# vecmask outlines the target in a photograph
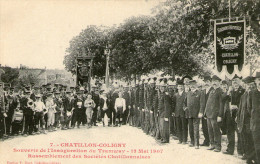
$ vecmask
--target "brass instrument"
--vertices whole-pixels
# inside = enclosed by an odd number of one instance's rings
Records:
[[[34,112],[34,101],[33,100],[29,98],[27,103],[27,107],[31,108]]]

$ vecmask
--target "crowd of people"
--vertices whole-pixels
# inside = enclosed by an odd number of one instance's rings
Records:
[[[222,147],[222,135],[227,135],[228,143],[224,154],[233,155],[235,150],[235,145],[237,145],[237,153],[249,163],[260,163],[260,72],[257,72],[255,77],[250,76],[243,79],[237,76],[228,81],[222,80],[216,75],[212,76],[204,75],[202,84],[188,76],[176,79],[172,77],[159,77],[151,76],[144,78],[132,85],[128,85],[122,86],[116,85],[110,88],[100,89],[93,85],[89,91],[81,87],[68,87],[58,84],[53,85],[47,84],[40,87],[34,86],[35,87],[28,86],[14,93],[14,88],[4,87],[4,96],[1,97],[1,139],[21,135],[25,136],[50,132],[55,131],[60,128],[62,130],[84,127],[90,128],[97,125],[97,121],[106,126],[105,117],[107,117],[108,122],[107,126],[119,127],[126,124],[142,129],[146,134],[152,136],[158,141],[162,143],[169,143],[171,134],[181,144],[186,144],[197,149],[201,146],[208,146],[208,150],[216,152],[220,152]],[[200,143],[199,129],[201,125],[202,128],[204,141]]]

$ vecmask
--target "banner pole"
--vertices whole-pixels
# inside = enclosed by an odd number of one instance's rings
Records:
[[[231,0],[229,0],[229,22],[231,18]]]

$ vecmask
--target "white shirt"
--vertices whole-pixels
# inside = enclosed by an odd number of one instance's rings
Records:
[[[104,101],[104,105],[103,108],[104,110],[108,109],[107,102],[106,104],[107,97],[103,97]]]
[[[180,91],[178,92],[180,96],[182,95],[183,91]]]
[[[56,105],[53,100],[54,99],[49,99],[51,100],[47,100],[46,103],[46,108],[49,110],[55,110]]]
[[[35,104],[35,111],[38,112],[42,112],[45,108],[46,110],[46,108],[43,102],[41,101],[36,101]]]
[[[123,98],[116,98],[114,109],[115,107],[116,111],[118,107],[123,107],[123,111],[125,111],[126,107],[125,99]]]
[[[208,93],[211,87],[207,87],[209,88],[206,88],[206,95]]]

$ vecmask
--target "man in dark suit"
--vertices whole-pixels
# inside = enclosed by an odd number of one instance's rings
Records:
[[[184,84],[181,80],[177,81],[177,85],[178,93],[175,94],[174,99],[175,105],[174,113],[177,125],[177,135],[179,140],[179,144],[185,144],[187,143],[188,129],[188,121],[186,117],[186,115],[184,109],[184,102],[186,98],[186,94],[184,91]]]
[[[134,126],[134,109],[133,105],[134,106],[135,99],[134,90],[135,86],[133,83],[132,87],[131,85],[129,91],[130,89],[130,96],[129,94],[130,99],[129,104],[129,112],[128,121],[130,126]]]
[[[249,97],[249,105],[248,103],[249,112],[251,117],[250,124],[250,129],[252,132],[254,143],[255,150],[256,154],[256,163],[260,163],[260,72],[257,72],[255,77],[256,89],[250,92]]]
[[[146,78],[148,79],[145,79],[144,84],[144,125],[145,123],[144,127],[144,131],[147,135],[149,134],[150,124],[150,114],[148,108],[149,104],[148,106],[149,94],[149,86],[148,82],[150,81],[150,78]]]
[[[197,90],[198,88],[197,84],[195,80],[192,80],[189,82],[190,86],[190,90],[187,94],[187,96],[185,100],[185,107],[187,114],[188,118],[189,132],[191,140],[191,142],[189,146],[192,147],[195,145],[195,148],[198,149],[199,147],[199,127],[200,119],[202,116],[203,111],[199,111],[202,110],[200,103],[200,98],[201,100],[200,94],[201,96],[200,91]]]
[[[170,131],[169,126],[169,121],[171,113],[170,114],[171,108],[171,99],[169,95],[170,94],[166,92],[166,86],[167,86],[163,80],[160,84],[160,91],[161,91],[159,99],[159,107],[158,105],[159,113],[159,128],[161,136],[161,143],[169,143],[169,135]]]
[[[149,131],[150,135],[155,136],[155,125],[154,110],[155,109],[154,104],[154,98],[156,94],[155,85],[156,78],[152,78],[149,82],[149,90],[148,95],[149,93],[148,100],[148,108],[150,115],[149,120],[150,118],[149,122],[150,120],[150,127]]]
[[[153,101],[153,107],[154,111],[153,112],[155,120],[154,129],[154,136],[157,140],[161,139],[159,127],[159,110],[158,112],[159,104],[159,100],[160,94],[159,83],[160,83],[159,79],[157,79],[156,84],[156,90]]]
[[[233,155],[235,146],[235,136],[236,124],[235,119],[239,104],[241,96],[243,95],[244,91],[244,90],[239,84],[240,79],[239,79],[237,75],[232,79],[232,85],[229,89],[227,93],[227,94],[229,98],[229,108],[226,109],[228,110],[225,110],[224,116],[226,120],[226,126],[228,142],[227,150],[223,153]],[[237,139],[238,137],[237,150],[238,154],[241,155],[243,154],[240,137],[239,133],[238,132]]]
[[[254,90],[255,86],[254,81],[254,77],[249,76],[245,78],[244,77],[243,81],[245,84],[246,90],[242,96],[241,97],[241,98],[238,111],[236,117],[237,126],[238,132],[241,136],[241,140],[242,146],[244,150],[244,157],[247,161],[247,163],[253,163],[252,161],[254,160],[255,162],[255,150],[253,146],[251,145],[254,145],[252,133],[250,130],[250,115],[248,107],[248,97],[251,91]]]
[[[204,80],[205,84],[202,91],[201,92],[201,101],[200,99],[201,106],[200,106],[202,111],[205,111],[206,104],[209,96],[210,91],[214,88],[211,87],[211,77],[207,75],[205,77],[204,75]],[[207,124],[207,120],[203,112],[203,115],[201,119],[202,125],[202,129],[204,137],[204,141],[203,142],[200,146],[209,146],[209,137]]]
[[[138,106],[140,114],[139,117],[141,127],[144,131],[144,116],[145,112],[144,107],[144,81],[140,81],[139,86],[139,106]]]
[[[97,110],[99,103],[99,99],[100,99],[98,91],[96,86],[94,85],[92,86],[92,90],[91,92],[92,98],[94,102],[96,105],[93,110],[92,121],[92,125],[97,126],[96,121],[97,123],[97,116],[98,110]]]
[[[126,124],[129,111],[130,107],[130,92],[129,87],[130,86],[126,85],[124,87],[123,96],[124,100],[125,98],[126,104],[126,109],[123,114],[123,123],[121,124],[125,125]]]
[[[111,126],[111,120],[112,122],[111,115],[112,114],[111,107],[111,100],[109,97],[108,99],[107,92],[104,91],[101,97],[100,98],[98,108],[98,110],[101,110],[101,115],[103,126],[105,127],[104,119],[105,115],[106,114],[108,118],[108,126]]]
[[[210,91],[207,103],[206,104],[205,111],[205,115],[207,118],[207,122],[209,134],[210,142],[210,148],[207,150],[213,150],[216,152],[220,152],[221,150],[221,136],[220,127],[218,123],[221,122],[223,116],[222,97],[222,90],[219,88],[221,79],[215,75],[212,78],[212,85],[213,89]]]
[[[167,82],[168,86],[167,90],[168,88],[168,92],[171,99],[172,100],[171,105],[172,105],[171,108],[170,124],[170,134],[174,135],[173,136],[173,139],[178,140],[177,133],[176,119],[175,118],[173,114],[173,113],[175,106],[176,103],[173,101],[175,101],[174,96],[176,93],[176,81],[174,81],[174,80],[171,76]]]
[[[134,113],[134,126],[136,127],[140,127],[140,123],[139,119],[140,113],[138,107],[139,109],[139,85],[137,80],[136,87],[134,89],[134,103],[133,107],[135,112]]]

